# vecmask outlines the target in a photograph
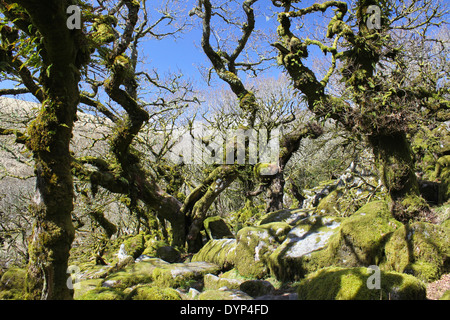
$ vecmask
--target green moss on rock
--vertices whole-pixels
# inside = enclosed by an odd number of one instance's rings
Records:
[[[287,234],[285,241],[268,257],[268,265],[272,275],[281,280],[294,280],[303,277],[307,272],[305,263],[315,251],[320,251],[327,246],[333,236],[338,233],[342,218],[335,217],[315,216],[311,216],[303,220]],[[327,261],[322,263],[329,263]]]
[[[442,296],[439,300],[450,300],[450,290],[447,290]]]
[[[138,235],[130,237],[123,242],[124,245],[124,249],[127,254],[131,256],[135,259],[139,257],[143,252],[145,248],[144,246],[145,242],[144,235],[142,234],[138,234]]]
[[[100,288],[102,283],[104,279],[91,279],[87,280],[84,280],[74,284],[74,297],[73,295],[74,300],[79,300],[89,292],[89,291]]]
[[[230,230],[230,229],[226,223],[221,217],[217,216],[212,216],[214,217],[209,217],[204,220],[204,226],[207,235],[210,240],[215,239],[221,239],[234,238],[234,236]]]
[[[247,227],[240,230],[237,235],[236,256],[236,267],[240,274],[244,276],[257,278],[258,279],[267,275],[269,270],[267,263],[267,258],[284,240],[287,234],[291,230],[291,226],[283,222],[274,222],[267,224],[261,225],[257,227]]]
[[[15,267],[11,267],[2,276],[0,280],[0,300],[18,300],[23,299],[23,293],[25,286],[26,271],[27,270]]]
[[[450,229],[443,226],[431,224],[423,222],[417,222],[410,225],[404,225],[395,232],[393,234],[386,245],[386,258],[385,269],[394,271],[411,273],[422,280],[429,282],[434,281],[440,278],[442,274],[447,273],[450,269]]]
[[[230,269],[235,265],[236,259],[236,239],[218,239],[216,240],[211,240],[206,243],[198,253],[194,254],[191,261],[195,262],[198,261],[204,261],[213,263],[219,266],[221,270],[226,270]]]
[[[124,296],[122,292],[118,290],[112,288],[100,287],[89,291],[83,295],[78,298],[78,300],[123,300]]]
[[[105,280],[104,284],[106,283],[109,287],[118,288],[124,289],[138,284],[142,284],[149,283],[153,281],[152,274],[155,269],[159,267],[164,267],[170,264],[160,259],[156,258],[150,258],[143,261],[127,266],[125,269],[109,275]]]
[[[380,289],[369,289],[367,284],[369,279],[373,274],[372,270],[368,268],[341,268],[332,267],[325,268],[311,274],[305,279],[301,281],[297,290],[299,300],[401,300],[422,300],[426,299],[426,287],[420,280],[410,275],[393,272],[384,272],[380,271]]]
[[[198,296],[198,300],[252,300],[252,297],[245,293],[239,290],[235,289],[220,289],[216,290],[207,290],[203,292]]]
[[[130,300],[181,300],[180,294],[175,290],[171,288],[162,288],[155,286],[139,286],[135,288],[128,294],[127,299]]]
[[[152,273],[153,283],[158,286],[163,287],[189,287],[191,283],[195,282],[199,280],[203,280],[204,275],[209,274],[207,273],[215,274],[219,273],[220,269],[218,266],[212,263],[204,262],[189,262],[187,263],[176,263],[172,264],[162,267],[154,269]]]
[[[307,209],[283,209],[277,211],[271,212],[262,217],[258,225],[262,225],[274,222],[284,222],[292,226],[294,226],[302,219],[306,218],[311,210]]]
[[[384,246],[389,236],[402,225],[392,217],[387,204],[383,201],[375,201],[364,206],[351,216],[346,218],[313,216],[305,220],[288,234],[287,239],[270,257],[269,262],[270,270],[275,277],[282,280],[293,280],[302,278],[307,274],[328,266],[354,267],[378,264],[384,260]]]

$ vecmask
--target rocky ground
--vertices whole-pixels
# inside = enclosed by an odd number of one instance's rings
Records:
[[[445,274],[438,280],[428,284],[427,287],[427,299],[432,300],[437,300],[441,298],[444,294],[446,291],[450,290],[450,274]]]

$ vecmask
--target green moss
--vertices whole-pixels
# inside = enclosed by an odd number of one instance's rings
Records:
[[[21,268],[13,267],[7,270],[2,276],[0,280],[0,290],[16,289],[21,290],[23,289],[25,284],[26,270]]]
[[[231,289],[229,290],[207,290],[203,292],[198,296],[198,300],[249,300],[253,299],[250,296],[243,292],[239,290],[235,289]]]
[[[327,265],[331,264],[330,254],[325,249],[333,238],[339,231],[342,218],[336,217],[312,216],[300,221],[287,235],[286,239],[268,258],[268,265],[273,276],[282,281],[292,280],[296,280],[303,277],[307,273]],[[316,254],[325,252],[324,258],[322,255],[316,256]]]
[[[124,249],[127,254],[131,256],[135,259],[139,257],[141,255],[145,248],[144,246],[145,242],[144,236],[143,234],[139,234],[129,238],[123,242],[124,246]]]
[[[235,238],[231,232],[230,229],[226,223],[221,217],[217,216],[212,216],[214,217],[209,217],[204,220],[203,224],[209,239]]]
[[[148,239],[145,243],[145,248],[143,252],[141,253],[144,255],[152,256],[156,256],[156,253],[159,248],[169,245],[168,244],[167,242],[162,240]]]
[[[402,225],[392,217],[387,204],[383,201],[376,201],[368,204],[359,209],[353,216],[345,220],[342,225],[339,241],[332,244],[330,248],[337,249],[336,253],[342,258],[346,259],[353,260],[352,266],[377,264],[382,261],[384,254],[384,245],[390,234]]]
[[[315,217],[316,221],[306,219],[292,231],[293,235],[288,234],[287,240],[275,250],[268,260],[271,272],[277,279],[286,280],[295,280],[303,277],[307,274],[332,265],[346,267],[354,267],[378,264],[384,261],[384,246],[389,236],[402,225],[392,217],[389,211],[388,206],[384,201],[376,201],[363,206],[354,214],[348,218],[326,217]]]
[[[237,235],[236,258],[236,267],[241,275],[257,278],[261,278],[268,274],[267,258],[285,238],[287,233],[291,230],[291,226],[283,222],[275,222],[259,226],[257,227],[247,227],[240,230]]]
[[[191,284],[203,279],[204,275],[209,273],[213,274],[217,274],[219,270],[218,266],[210,263],[204,262],[192,262],[188,263],[177,263],[171,264],[161,268],[155,268],[152,273],[153,282],[156,286],[163,287],[171,287],[175,288],[180,287],[187,288],[191,286]]]
[[[393,233],[385,247],[386,257],[385,269],[394,271],[411,273],[422,280],[429,282],[438,280],[442,274],[447,273],[450,269],[450,229],[442,226],[421,222],[417,222],[410,225],[403,226]]]
[[[127,297],[127,299],[136,300],[181,300],[180,294],[175,290],[171,288],[163,288],[152,286],[138,286],[131,291]]]
[[[154,258],[148,260],[137,263],[127,266],[124,270],[111,274],[105,278],[105,281],[108,281],[111,287],[124,289],[138,284],[142,284],[149,283],[153,281],[152,274],[153,270],[158,267],[162,267],[168,265],[168,263],[161,260],[161,259]]]
[[[0,300],[20,300],[24,299],[24,294],[26,274],[26,271],[27,270],[15,267],[11,267],[2,276],[0,280]]]
[[[233,231],[237,232],[243,227],[250,226],[254,224],[264,213],[264,204],[258,205],[254,205],[248,200],[243,208],[235,212],[230,213],[230,218],[233,222]]]
[[[78,300],[122,300],[124,299],[124,295],[119,291],[114,289],[101,287],[89,291],[83,295],[78,298]]]
[[[74,296],[73,296],[75,300],[79,300],[80,299],[88,293],[89,291],[100,288],[103,281],[103,279],[90,279],[88,280],[84,280],[74,284]]]
[[[447,290],[442,296],[439,300],[450,300],[450,290]]]
[[[231,268],[235,265],[236,261],[236,240],[232,239],[219,239],[215,240],[211,240],[206,243],[199,252],[195,254],[192,258],[192,262],[200,261],[204,261],[214,263],[218,265],[222,270],[227,270]]]
[[[410,275],[393,272],[380,272],[380,289],[369,289],[367,283],[370,276],[373,275],[373,271],[368,268],[342,268],[330,267],[318,271],[310,275],[305,279],[300,282],[297,290],[299,299],[304,300],[386,300],[422,300],[426,299],[426,287],[420,280]]]
[[[204,276],[204,289],[207,290],[216,290],[223,287],[227,287],[229,289],[239,289],[241,284],[246,280],[242,280],[244,279],[229,278],[224,274],[219,277],[211,274],[208,274]]]

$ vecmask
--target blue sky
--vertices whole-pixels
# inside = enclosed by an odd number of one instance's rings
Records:
[[[193,17],[190,21],[195,23],[191,29],[183,34],[176,40],[170,37],[160,40],[148,40],[144,45],[144,50],[149,58],[147,62],[150,69],[153,66],[158,68],[160,72],[170,71],[174,72],[179,70],[186,76],[196,81],[198,85],[202,86],[206,85],[200,73],[199,68],[202,67],[209,68],[211,64],[202,50],[200,44],[202,35],[201,28],[201,19],[198,17]],[[276,16],[265,8],[271,8],[271,1],[267,0],[257,1],[255,13],[257,17],[255,29],[271,29],[272,33],[276,32]],[[267,74],[275,75],[281,73],[280,69],[272,68]],[[188,11],[192,8],[195,1],[190,0],[186,6]],[[210,42],[214,43],[213,37]]]

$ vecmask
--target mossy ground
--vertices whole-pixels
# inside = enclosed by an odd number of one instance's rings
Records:
[[[155,286],[148,285],[146,286],[139,286],[135,288],[130,292],[126,298],[128,300],[181,300],[180,294],[175,290],[171,288],[163,288]]]

